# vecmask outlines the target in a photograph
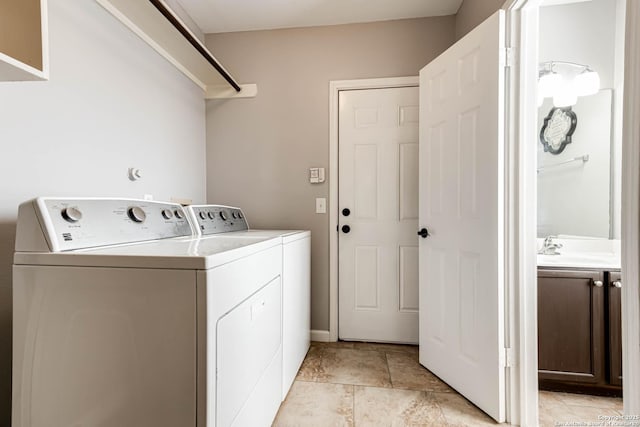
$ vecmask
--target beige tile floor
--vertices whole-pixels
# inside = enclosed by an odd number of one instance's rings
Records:
[[[318,343],[314,341],[286,399],[281,406],[273,425],[277,427],[390,426],[476,426],[497,425],[494,421],[419,364],[417,346],[362,343]],[[562,393],[540,392],[540,426],[554,426],[556,421],[596,421],[599,415],[621,415],[623,400]]]

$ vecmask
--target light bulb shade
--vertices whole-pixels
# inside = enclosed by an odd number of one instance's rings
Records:
[[[538,86],[538,90],[539,94],[543,97],[550,97],[554,96],[559,89],[562,84],[562,77],[558,74],[554,72],[549,72],[542,75],[539,79]]]
[[[574,89],[572,84],[566,84],[559,88],[553,96],[553,105],[560,108],[565,107],[574,106],[577,102],[577,95]]]
[[[587,70],[576,76],[573,83],[575,92],[578,96],[586,96],[593,95],[599,91],[600,87],[600,78],[598,72]]]

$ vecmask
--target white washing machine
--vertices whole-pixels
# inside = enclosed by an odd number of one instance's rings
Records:
[[[282,373],[281,241],[271,237],[195,239],[183,208],[176,204],[122,199],[62,199],[40,198],[20,205],[14,262],[13,306],[13,426],[266,426],[272,423],[281,401]]]
[[[202,236],[218,236],[244,238],[278,238],[282,243],[283,329],[283,365],[282,398],[284,400],[309,349],[310,339],[310,231],[300,230],[260,230],[250,229],[245,215],[240,208],[220,205],[192,205],[186,207],[193,227]]]

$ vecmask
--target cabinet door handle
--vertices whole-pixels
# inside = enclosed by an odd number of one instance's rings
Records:
[[[618,280],[613,282],[612,281],[611,286],[612,286],[616,288],[621,288],[622,286],[622,284],[620,280]]]
[[[594,286],[599,287],[603,287],[603,282],[600,280],[596,280],[594,281],[593,282]]]

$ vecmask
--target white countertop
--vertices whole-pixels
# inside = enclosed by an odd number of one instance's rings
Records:
[[[537,263],[538,267],[583,268],[609,270],[619,270],[621,266],[620,240],[595,239],[565,238],[552,239],[554,243],[559,243],[564,246],[557,251],[559,255],[537,255]],[[542,246],[543,239],[538,239],[538,251]]]

